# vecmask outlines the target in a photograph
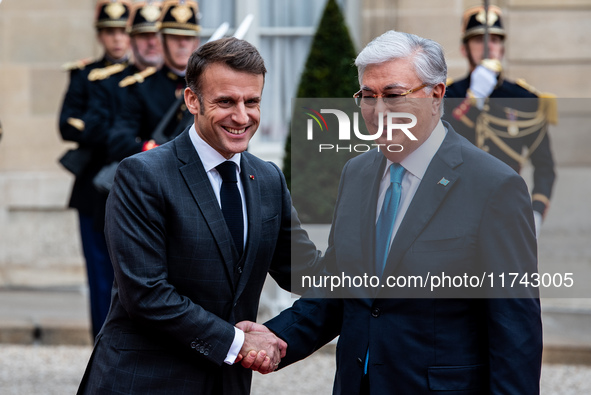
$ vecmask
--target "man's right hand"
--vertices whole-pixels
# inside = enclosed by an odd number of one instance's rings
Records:
[[[476,98],[477,108],[482,109],[485,100],[493,91],[497,83],[498,73],[482,65],[478,65],[471,74],[470,80],[469,97]]]
[[[265,374],[275,371],[281,360],[286,354],[287,344],[279,338],[263,325],[248,321],[242,321],[235,326],[245,332],[245,340],[236,362],[241,362],[242,366],[259,372]]]

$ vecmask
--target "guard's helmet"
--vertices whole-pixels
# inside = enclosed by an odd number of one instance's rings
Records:
[[[488,18],[485,17],[485,11],[484,6],[477,6],[467,9],[464,13],[462,23],[462,39],[465,43],[469,38],[486,33],[485,32],[485,23],[487,23],[489,34],[493,34],[498,35],[504,38],[506,34],[502,22],[502,12],[499,7],[492,5],[488,7]]]

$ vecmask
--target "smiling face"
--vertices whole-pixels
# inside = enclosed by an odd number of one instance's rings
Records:
[[[191,113],[195,115],[195,128],[200,137],[228,160],[235,154],[245,151],[260,122],[260,103],[264,82],[263,75],[237,71],[221,63],[213,63],[206,68],[200,78],[200,84],[201,98],[189,88],[185,88],[185,102]]]
[[[375,134],[379,127],[379,114],[382,113],[383,126],[381,136],[376,139],[376,143],[385,145],[398,144],[404,147],[401,152],[390,152],[386,149],[380,149],[386,157],[394,162],[398,163],[419,147],[430,136],[440,117],[440,106],[445,90],[445,84],[441,83],[434,86],[421,89],[407,95],[404,101],[396,104],[395,109],[385,105],[382,99],[378,99],[374,106],[362,106],[361,111],[367,128],[370,133]],[[377,64],[371,64],[366,67],[362,77],[361,88],[363,95],[380,95],[386,97],[393,94],[398,94],[421,86],[424,82],[420,80],[415,71],[411,58],[400,58]],[[404,112],[413,114],[417,119],[417,124],[408,130],[418,139],[414,141],[397,128],[393,131],[391,140],[387,139],[387,112]],[[393,123],[403,124],[412,122],[407,118],[393,119]]]

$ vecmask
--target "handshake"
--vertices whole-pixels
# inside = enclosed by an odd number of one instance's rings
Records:
[[[236,324],[236,327],[242,330],[245,335],[243,346],[234,363],[240,362],[242,366],[264,374],[270,373],[276,370],[280,363],[281,359],[286,356],[287,343],[280,339],[265,326],[249,321],[243,321]]]

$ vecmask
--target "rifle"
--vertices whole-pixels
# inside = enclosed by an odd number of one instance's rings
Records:
[[[248,14],[241,23],[236,30],[233,36],[234,37],[240,39],[242,39],[250,27],[251,23],[254,18],[254,14]]]
[[[483,59],[488,59],[489,57],[489,49],[488,45],[490,40],[489,35],[489,13],[488,15],[489,7],[489,0],[484,0],[484,12],[485,16],[484,29],[484,38],[483,36],[484,46]]]

